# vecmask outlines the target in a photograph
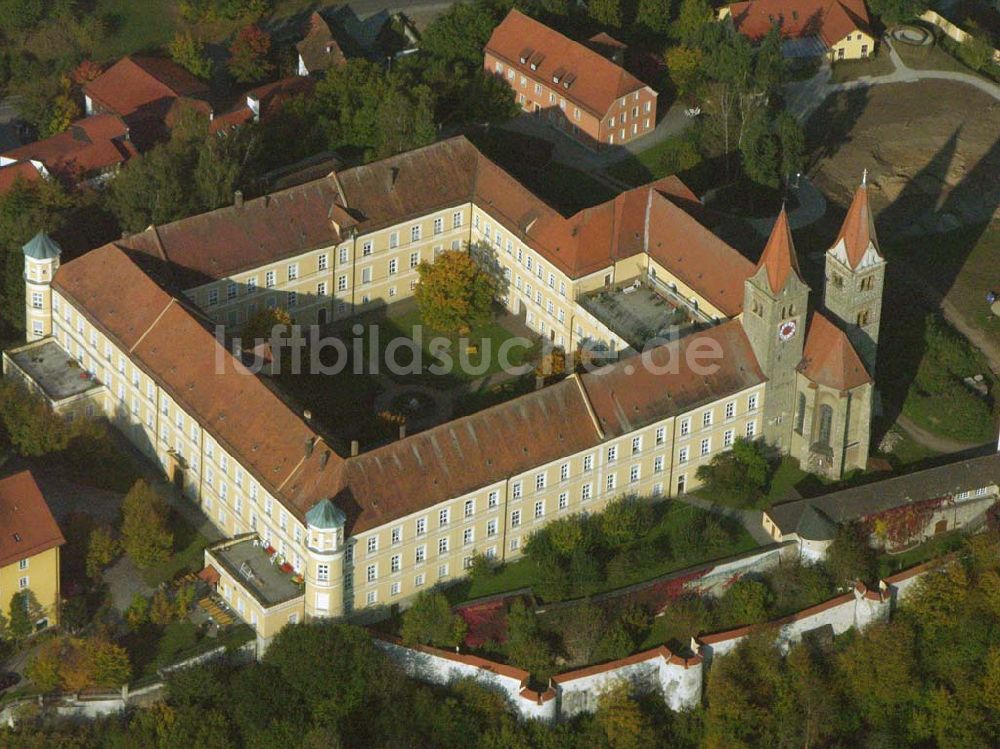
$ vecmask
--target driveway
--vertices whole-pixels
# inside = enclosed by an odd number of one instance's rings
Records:
[[[841,83],[830,83],[831,71],[829,64],[824,63],[816,75],[807,80],[790,82],[785,88],[786,107],[804,122],[823,102],[830,95],[837,92],[858,89],[876,85],[913,82],[931,79],[945,80],[972,86],[1000,101],[1000,86],[974,75],[954,71],[920,70],[908,67],[899,56],[888,37],[884,37],[882,42],[889,51],[891,60],[895,68],[892,73],[879,76],[864,76],[852,81]]]

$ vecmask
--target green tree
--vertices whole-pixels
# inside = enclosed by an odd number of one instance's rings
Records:
[[[42,0],[0,0],[0,17],[17,30],[26,31],[33,29],[46,16],[46,2]]]
[[[929,8],[928,0],[871,0],[868,7],[872,13],[880,18],[883,24],[888,27],[894,26],[900,23],[917,17]]]
[[[696,99],[703,86],[703,77],[704,54],[700,48],[678,45],[668,48],[664,57],[667,68],[667,72],[679,97]]]
[[[845,524],[838,527],[833,541],[827,551],[824,562],[837,586],[846,585],[859,580],[872,584],[877,576],[877,560],[875,552],[870,546],[868,530],[862,524]]]
[[[665,35],[670,29],[671,18],[674,14],[674,0],[638,0],[635,22],[635,25],[647,33],[653,35]]]
[[[740,143],[743,171],[750,180],[758,185],[770,188],[777,188],[780,181],[780,158],[777,141],[767,112],[763,110],[755,110],[746,125]]]
[[[401,632],[403,642],[407,644],[424,644],[449,648],[458,646],[464,639],[467,628],[465,621],[461,616],[452,612],[450,604],[444,594],[438,591],[426,591],[417,596],[412,605],[403,613]]]
[[[49,454],[65,449],[73,436],[73,427],[53,412],[46,402],[37,395],[30,392],[18,382],[9,379],[0,382],[0,421],[3,425],[6,435],[19,454],[27,456],[37,456]]]
[[[467,334],[471,329],[488,321],[491,317],[496,288],[495,278],[478,264],[467,251],[445,251],[438,256],[433,263],[423,262],[418,266],[419,281],[415,294],[423,322],[433,329],[446,333]]]
[[[128,607],[124,613],[125,619],[130,629],[134,631],[138,630],[149,621],[150,602],[149,599],[139,593],[135,593]]]
[[[960,60],[974,70],[984,70],[993,62],[993,49],[989,36],[974,22],[970,22],[966,30],[971,36],[957,46],[957,54]]]
[[[45,612],[31,588],[26,588],[13,594],[9,603],[8,632],[15,641],[22,641],[33,633],[37,622],[45,616]]]
[[[161,627],[165,627],[177,618],[177,608],[171,600],[168,594],[163,589],[159,589],[154,594],[149,607],[149,618],[152,623]]]
[[[115,559],[119,551],[117,543],[113,537],[110,528],[99,526],[91,531],[88,544],[85,566],[87,576],[94,581],[100,580],[104,568]]]
[[[753,507],[759,505],[763,499],[772,474],[772,467],[766,456],[762,442],[737,438],[731,450],[719,453],[707,464],[700,466],[695,473],[702,485],[701,492],[720,504],[739,507]]]
[[[227,65],[230,72],[234,79],[242,83],[251,83],[261,81],[274,72],[274,63],[270,60],[271,44],[271,35],[253,23],[240,30],[232,42],[229,49],[230,55]]]
[[[652,728],[649,721],[631,695],[628,683],[623,681],[613,686],[600,695],[594,720],[603,735],[609,749],[643,749],[655,744]]]
[[[167,525],[168,509],[159,494],[142,479],[134,484],[125,497],[122,506],[121,544],[123,549],[140,569],[146,569],[164,563],[169,556],[173,543],[173,535]]]
[[[84,644],[91,673],[92,682],[95,686],[102,687],[118,688],[127,683],[131,676],[132,671],[128,652],[122,647],[113,643],[99,639],[89,639]]]
[[[553,667],[551,651],[541,634],[535,613],[518,598],[511,605],[507,613],[507,641],[504,648],[510,662],[530,672],[533,678],[540,684],[547,683]]]
[[[728,588],[719,601],[718,610],[718,618],[726,626],[735,626],[761,623],[767,619],[769,610],[773,602],[773,595],[768,587],[763,583],[743,577]]]
[[[623,16],[621,0],[588,0],[587,6],[589,16],[598,24],[615,29],[621,28],[623,24]]]
[[[628,496],[615,499],[608,503],[599,516],[601,530],[604,537],[611,546],[621,546],[639,539],[649,531],[652,524],[653,516],[650,505],[634,496]]]
[[[435,58],[448,62],[460,61],[474,68],[481,68],[484,48],[493,31],[505,12],[500,8],[495,8],[484,2],[454,3],[428,27],[421,38],[421,47]]]
[[[51,639],[43,643],[28,660],[25,670],[25,675],[40,692],[45,693],[53,692],[60,687],[61,639]]]
[[[780,178],[786,182],[802,170],[805,150],[805,135],[802,125],[794,115],[786,110],[778,114],[775,123],[780,154]]]
[[[189,31],[179,32],[169,44],[168,49],[173,61],[197,77],[204,79],[210,78],[212,73],[212,62],[204,48],[204,44]]]
[[[703,42],[705,30],[713,23],[713,12],[708,0],[681,0],[677,18],[672,25],[672,35],[684,45],[689,47],[696,48]]]

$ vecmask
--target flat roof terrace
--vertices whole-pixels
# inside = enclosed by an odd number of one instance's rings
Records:
[[[671,340],[682,337],[696,329],[700,319],[683,300],[637,281],[616,289],[601,289],[581,296],[578,300],[583,307],[612,331],[623,338],[634,350],[641,351],[647,342],[655,338]]]
[[[273,558],[268,556],[260,542],[253,538],[208,549],[208,553],[241,585],[257,599],[266,609],[303,595],[303,588],[292,580],[292,573],[283,572]]]
[[[4,357],[19,369],[44,392],[47,397],[54,403],[78,396],[103,386],[86,371],[53,339],[45,339],[3,352]]]

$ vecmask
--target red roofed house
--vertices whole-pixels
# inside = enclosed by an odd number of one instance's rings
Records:
[[[547,119],[551,124],[590,148],[606,147],[629,142],[653,131],[656,124],[657,93],[621,67],[591,48],[569,38],[516,10],[512,10],[495,29],[485,48],[485,69],[504,79],[515,92],[517,103],[525,111]],[[594,44],[608,48],[610,38],[603,34]]]
[[[760,41],[775,24],[779,25],[784,40],[783,51],[788,57],[810,57],[825,55],[831,60],[854,60],[864,58],[874,53],[877,40],[865,5],[864,0],[750,0],[722,6],[716,15],[720,21],[728,20],[735,30],[754,41]]]
[[[85,107],[88,115],[104,112],[116,114],[123,118],[132,132],[134,140],[145,148],[148,144],[165,135],[169,129],[171,116],[178,105],[185,104],[211,116],[212,108],[208,100],[209,86],[175,63],[166,59],[134,56],[125,56],[98,77],[84,85]]]
[[[0,195],[6,194],[18,182],[26,184],[36,183],[48,175],[44,165],[40,161],[12,159],[0,154]]]
[[[310,17],[308,30],[304,38],[295,45],[298,53],[298,64],[297,71],[299,76],[307,76],[321,73],[332,67],[342,67],[346,65],[347,59],[330,26],[320,13],[314,11]]]
[[[230,110],[214,117],[209,124],[209,131],[215,133],[223,133],[243,123],[263,121],[276,112],[290,99],[299,95],[310,93],[315,88],[315,80],[307,77],[294,76],[259,86],[246,92],[242,102]]]
[[[0,479],[0,603],[7,612],[12,596],[29,589],[42,609],[42,617],[34,623],[38,630],[51,625],[58,625],[60,593],[60,549],[65,540],[37,484],[29,470]]]
[[[0,155],[0,167],[4,168],[25,162],[42,165],[44,173],[62,178],[72,183],[100,181],[115,173],[120,166],[138,152],[130,140],[128,127],[122,118],[113,114],[101,114],[76,121],[66,130],[56,135],[16,148]]]

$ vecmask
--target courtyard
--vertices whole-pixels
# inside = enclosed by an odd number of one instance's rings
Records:
[[[599,321],[624,339],[634,350],[641,351],[648,342],[655,339],[676,339],[686,335],[710,320],[662,283],[655,282],[655,287],[637,282],[618,289],[604,289],[592,292],[581,297],[578,302]]]

